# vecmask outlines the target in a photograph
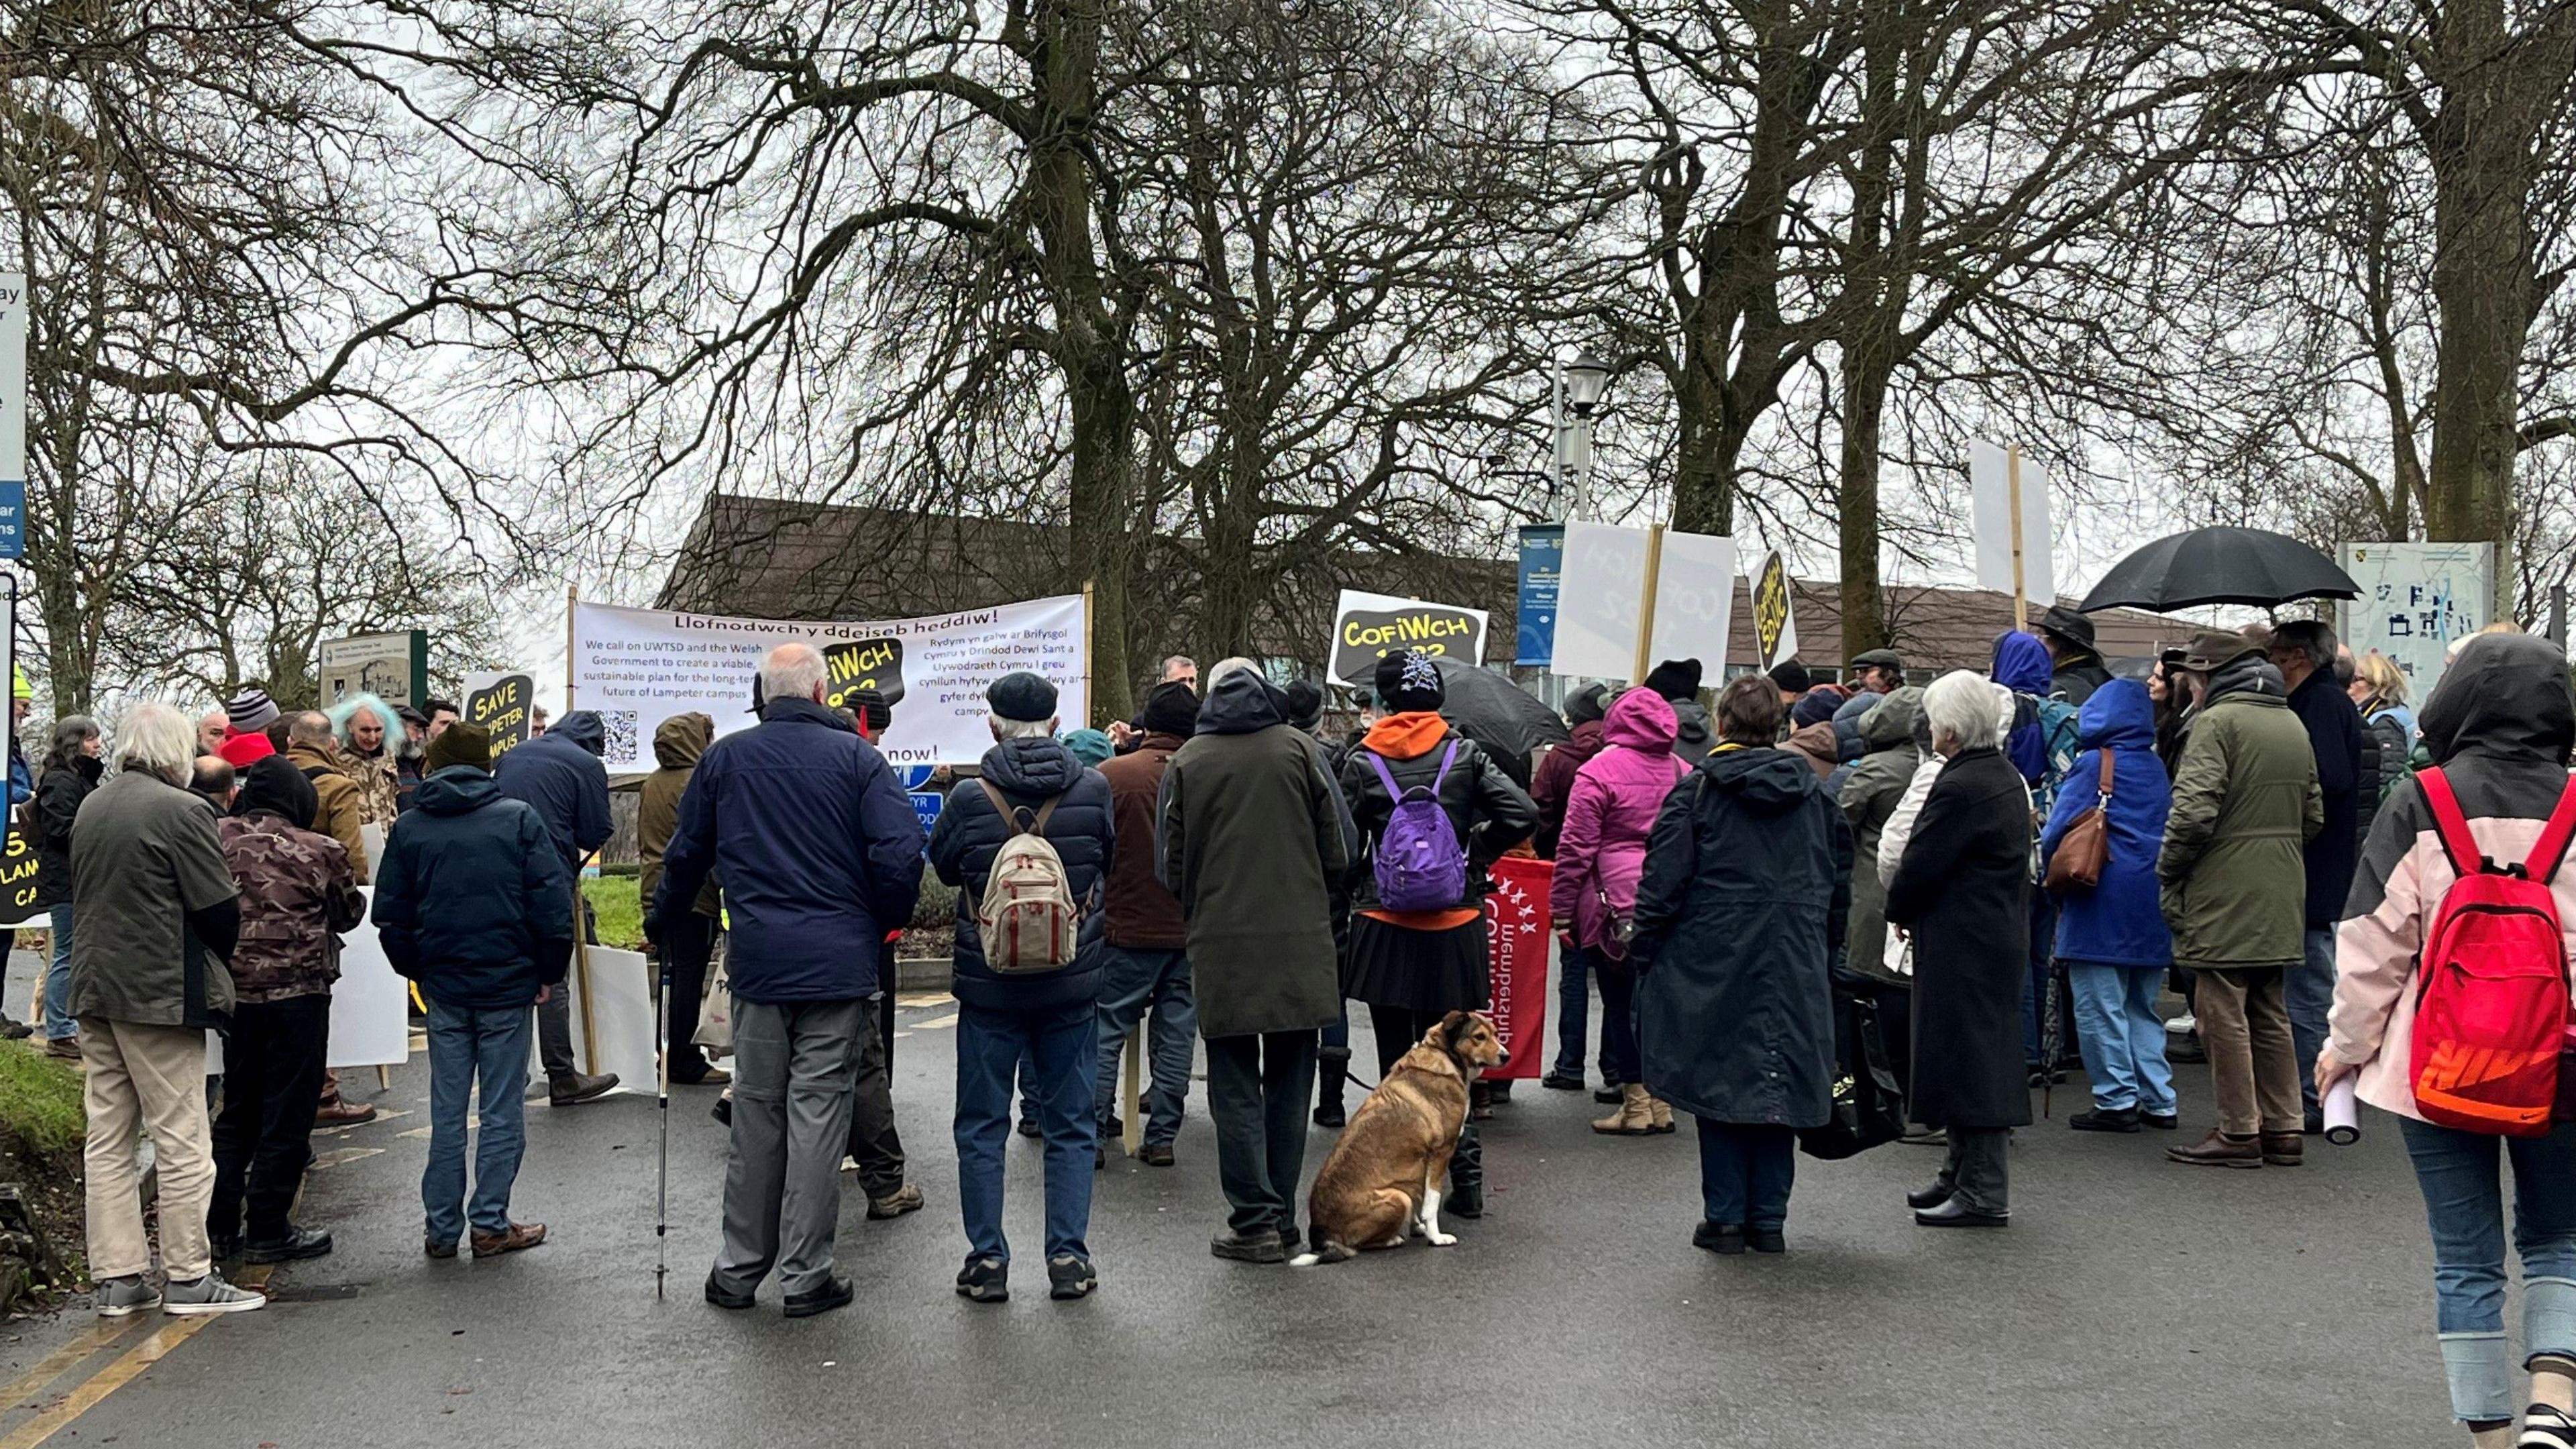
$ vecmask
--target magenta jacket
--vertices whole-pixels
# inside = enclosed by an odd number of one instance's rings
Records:
[[[1635,688],[1621,694],[1608,712],[1604,728],[1605,748],[1582,766],[1569,793],[1550,891],[1552,916],[1561,929],[1571,929],[1577,946],[1595,948],[1606,936],[1603,893],[1619,912],[1633,910],[1651,830],[1667,795],[1690,771],[1673,753],[1678,718],[1670,704],[1650,690]]]

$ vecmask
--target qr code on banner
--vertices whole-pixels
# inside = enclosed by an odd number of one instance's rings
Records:
[[[611,767],[634,765],[638,760],[637,736],[638,716],[635,710],[608,710],[600,712],[605,731],[604,762]]]

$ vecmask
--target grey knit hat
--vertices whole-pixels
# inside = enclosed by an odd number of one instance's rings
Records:
[[[234,697],[225,707],[231,728],[238,733],[252,733],[260,731],[281,717],[281,710],[262,689],[252,687]]]

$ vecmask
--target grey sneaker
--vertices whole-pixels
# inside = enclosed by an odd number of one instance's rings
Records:
[[[268,1300],[264,1294],[229,1284],[216,1272],[210,1270],[205,1276],[192,1282],[173,1280],[167,1286],[162,1307],[166,1315],[193,1316],[255,1311],[267,1306]]]
[[[106,1279],[96,1285],[96,1309],[99,1317],[108,1318],[127,1316],[163,1307],[163,1298],[141,1274]]]

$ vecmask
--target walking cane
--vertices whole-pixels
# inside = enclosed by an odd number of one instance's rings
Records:
[[[667,1206],[670,1079],[668,1074],[670,1050],[669,1032],[672,985],[667,955],[659,960],[659,988],[657,994],[657,1100],[659,1119],[659,1145],[657,1155],[657,1264],[655,1272],[657,1302],[663,1299],[667,1264]]]

